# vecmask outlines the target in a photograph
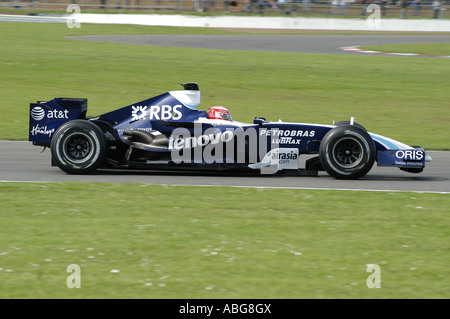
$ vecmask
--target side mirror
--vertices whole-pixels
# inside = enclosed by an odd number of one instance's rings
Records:
[[[259,118],[255,118],[253,122],[253,124],[258,124],[260,125],[266,122],[266,119],[262,117],[257,117]]]
[[[198,91],[199,89],[199,88],[198,84],[194,82],[189,82],[191,83],[187,83],[181,84],[185,90],[191,90]]]

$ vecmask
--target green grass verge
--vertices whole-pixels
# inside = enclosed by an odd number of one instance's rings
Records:
[[[228,31],[200,28],[174,28],[110,25],[84,25],[79,29],[69,29],[62,24],[0,23],[0,69],[2,76],[0,90],[0,139],[27,140],[29,103],[59,96],[74,97],[87,97],[89,101],[88,115],[97,115],[179,87],[179,82],[198,81],[202,90],[202,108],[218,104],[228,106],[236,120],[250,121],[256,116],[264,116],[270,120],[329,123],[354,117],[369,130],[414,145],[420,145],[427,149],[450,150],[450,109],[447,104],[450,99],[450,79],[447,75],[450,70],[450,61],[444,59],[329,55],[175,48],[105,43],[94,43],[68,39],[64,36],[95,34],[176,34],[197,33],[228,34]]]
[[[360,192],[266,189],[217,187],[212,188],[131,184],[73,183],[1,183],[0,188],[2,211],[0,218],[0,298],[288,298],[449,298],[449,260],[450,198],[448,194],[423,194],[396,192]],[[367,264],[378,264],[381,269],[381,289],[369,289],[365,283],[368,277]],[[81,289],[69,289],[65,283],[68,277],[67,266],[77,264],[81,270]]]
[[[384,52],[399,53],[408,53],[428,55],[439,56],[450,56],[450,43],[422,43],[418,44],[400,44],[378,45],[362,46],[359,48],[366,50],[371,50]]]

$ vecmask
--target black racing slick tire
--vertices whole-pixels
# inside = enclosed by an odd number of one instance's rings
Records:
[[[94,123],[84,120],[74,120],[65,123],[58,128],[51,141],[51,150],[52,160],[60,169],[69,174],[88,174],[96,170],[104,162],[106,147],[106,139],[102,130]]]
[[[332,129],[326,134],[321,142],[319,150],[319,158],[322,166],[329,175],[338,179],[357,179],[367,174],[373,166],[376,156],[376,148],[373,140],[366,130],[354,125],[341,125]]]
[[[334,124],[335,126],[352,125],[359,127],[364,130],[367,131],[367,129],[360,124],[355,122],[353,124],[349,124],[352,122],[348,121],[339,121]]]

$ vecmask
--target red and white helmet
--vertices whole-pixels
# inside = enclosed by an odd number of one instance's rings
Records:
[[[208,119],[218,119],[232,121],[232,117],[228,109],[222,106],[215,106],[208,109],[207,116]]]

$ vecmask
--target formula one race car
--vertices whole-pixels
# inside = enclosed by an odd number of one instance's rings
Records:
[[[426,162],[432,161],[422,148],[405,144],[370,132],[352,119],[328,125],[281,122],[270,122],[261,117],[255,118],[252,124],[234,121],[227,109],[221,106],[212,107],[207,111],[197,109],[200,102],[200,92],[197,83],[186,83],[183,90],[171,91],[95,117],[87,117],[87,99],[71,98],[57,98],[30,104],[29,140],[35,145],[48,146],[51,150],[52,165],[70,174],[88,174],[99,168],[185,170],[199,169],[218,171],[241,171],[268,174],[288,172],[303,175],[316,175],[323,170],[337,179],[357,179],[367,174],[375,162],[380,166],[392,166],[411,173],[422,172]],[[304,167],[300,168],[299,156],[303,154],[317,154],[306,161]]]

